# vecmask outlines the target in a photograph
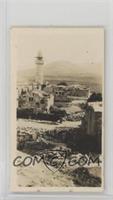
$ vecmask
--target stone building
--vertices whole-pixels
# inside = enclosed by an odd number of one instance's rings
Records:
[[[35,81],[30,84],[30,85],[28,84],[22,88],[20,88],[20,92],[18,96],[18,102],[17,107],[21,109],[32,109],[36,112],[34,113],[43,112],[49,112],[50,108],[50,107],[54,105],[54,95],[51,93],[47,91],[47,92],[43,90],[44,82],[44,60],[42,55],[41,52],[39,52],[37,57],[36,58],[36,72]]]
[[[95,135],[101,135],[102,131],[102,102],[89,102],[86,109],[84,118],[83,118],[82,122],[82,126],[84,130],[86,133],[86,134],[94,136]]]
[[[18,107],[22,109],[30,109],[30,108],[35,110],[35,112],[49,112],[50,108],[50,107],[54,105],[54,96],[51,94],[49,94],[43,91],[41,91],[37,89],[34,89],[30,91],[22,91],[20,96],[19,97]]]

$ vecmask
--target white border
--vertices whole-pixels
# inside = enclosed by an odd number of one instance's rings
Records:
[[[113,147],[112,143],[113,139],[113,94],[113,52],[113,0],[6,0],[0,0],[0,25],[1,23],[0,30],[0,89],[1,93],[0,104],[1,117],[0,122],[0,186],[1,190],[0,191],[1,199],[36,199],[34,198],[45,199],[55,198],[58,199],[68,198],[85,199],[107,199],[105,200],[113,199],[113,152]],[[9,105],[10,105],[9,99],[10,95],[9,79],[10,69],[9,60],[10,62],[9,47],[9,28],[12,26],[51,26],[49,25],[60,26],[104,26],[105,30],[105,191],[100,194],[83,193],[79,196],[81,194],[69,195],[70,194],[63,195],[57,193],[57,196],[49,193],[45,194],[23,194],[15,194],[9,193],[9,189],[8,185],[9,181],[9,158],[8,160],[9,154],[8,152],[9,148],[9,129],[10,125],[9,118],[10,109]]]

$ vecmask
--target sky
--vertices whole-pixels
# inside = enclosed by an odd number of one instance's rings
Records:
[[[11,57],[12,63],[14,63],[17,70],[22,70],[36,67],[35,60],[39,50],[42,52],[44,58],[45,66],[55,62],[62,63],[62,65],[66,63],[70,63],[71,69],[68,64],[66,66],[73,71],[75,70],[79,72],[86,72],[93,73],[101,75],[103,67],[104,61],[104,30],[101,28],[11,28]]]

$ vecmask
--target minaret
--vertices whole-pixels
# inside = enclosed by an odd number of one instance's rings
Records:
[[[40,84],[40,86],[42,86],[44,82],[44,62],[43,57],[41,52],[39,50],[38,55],[36,58],[36,63],[37,67],[36,74],[36,82]]]

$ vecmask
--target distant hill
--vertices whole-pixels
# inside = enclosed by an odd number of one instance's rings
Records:
[[[100,76],[97,76],[97,74],[95,74],[95,67],[90,64],[91,65],[91,69],[90,71],[86,69],[89,69],[89,64],[82,64],[80,65],[76,64],[76,65],[70,62],[62,61],[55,61],[57,62],[50,63],[46,65],[45,64],[44,76],[46,80],[71,80],[77,78],[77,79],[80,78],[86,79],[86,77],[89,77],[89,80],[90,78],[92,82],[92,77],[97,78],[95,79],[100,79]],[[18,82],[22,82],[33,81],[35,79],[36,75],[36,67],[33,66],[32,68],[26,69],[21,70],[17,72],[17,80]]]

